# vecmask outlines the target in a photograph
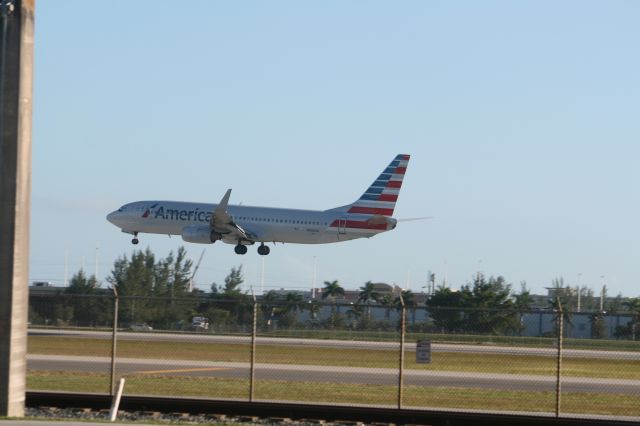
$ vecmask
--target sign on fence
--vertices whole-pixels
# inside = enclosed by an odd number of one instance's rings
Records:
[[[431,363],[431,341],[426,339],[422,339],[417,341],[416,346],[416,363],[428,364]]]

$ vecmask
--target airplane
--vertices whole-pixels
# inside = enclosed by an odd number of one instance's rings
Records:
[[[362,238],[369,238],[380,233],[395,229],[398,220],[392,217],[410,157],[404,153],[396,156],[361,196],[351,204],[322,211],[235,205],[228,204],[232,189],[228,189],[218,204],[169,201],[139,201],[126,204],[107,215],[106,219],[126,233],[134,235],[131,241],[134,245],[139,243],[138,233],[180,235],[185,242],[209,244],[219,241],[235,245],[235,254],[246,255],[248,246],[259,242],[258,255],[269,255],[270,249],[265,243],[279,243],[318,244],[339,242]]]

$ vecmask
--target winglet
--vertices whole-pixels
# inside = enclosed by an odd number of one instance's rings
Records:
[[[222,212],[226,211],[230,197],[230,196],[232,189],[228,189],[227,191],[220,202],[217,206],[215,210],[218,212],[218,211]]]
[[[230,196],[232,189],[228,189],[227,191],[219,203],[215,208],[211,217],[210,222],[211,226],[214,227],[216,219],[227,221],[230,219],[226,211],[227,209]]]

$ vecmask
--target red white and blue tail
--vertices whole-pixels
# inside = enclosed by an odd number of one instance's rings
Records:
[[[375,215],[379,215],[389,217],[393,215],[394,210],[402,184],[410,156],[406,154],[399,154],[380,175],[357,201],[350,205],[347,211],[349,213],[355,213]]]

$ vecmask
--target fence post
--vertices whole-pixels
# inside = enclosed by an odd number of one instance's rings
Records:
[[[406,310],[404,301],[401,292],[400,295],[401,311],[401,315],[400,334],[401,332],[400,341],[399,364],[398,386],[397,407],[399,409],[403,408],[402,407],[403,393],[403,385],[404,363],[404,354],[406,321]]]
[[[110,377],[111,375],[110,386],[110,393],[113,397],[116,391],[116,382],[115,378],[116,374],[116,354],[117,334],[119,311],[119,297],[115,285],[112,289],[114,294],[114,305],[113,324],[112,337],[111,358]]]
[[[555,415],[557,419],[560,415],[561,397],[561,379],[562,357],[563,335],[563,310],[561,302],[559,297],[557,298],[558,314],[558,318],[557,329],[558,333],[557,348],[557,366],[556,389],[556,400]]]
[[[253,307],[252,326],[251,347],[250,370],[250,381],[249,398],[249,402],[253,402],[254,396],[255,369],[256,344],[257,314],[257,304],[255,294],[253,296]]]

